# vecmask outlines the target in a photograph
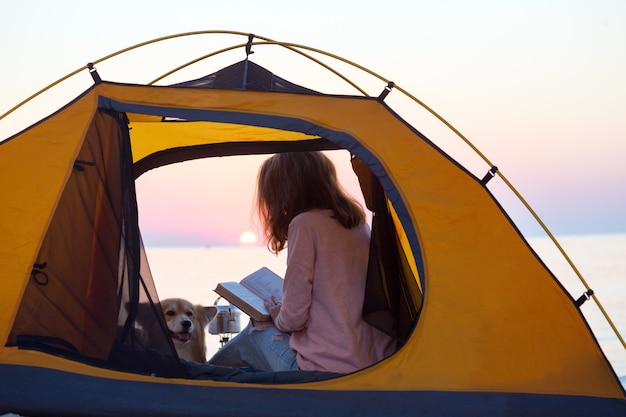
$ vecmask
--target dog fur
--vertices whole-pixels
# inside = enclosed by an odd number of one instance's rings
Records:
[[[161,305],[168,328],[178,355],[180,359],[197,362],[206,362],[206,329],[209,324],[217,314],[217,307],[213,306],[207,306],[195,305],[187,300],[180,298],[169,298],[161,301]]]

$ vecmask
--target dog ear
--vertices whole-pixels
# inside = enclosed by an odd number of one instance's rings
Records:
[[[201,313],[201,316],[204,320],[204,324],[205,326],[209,324],[217,314],[218,310],[216,306],[197,306],[198,311]]]

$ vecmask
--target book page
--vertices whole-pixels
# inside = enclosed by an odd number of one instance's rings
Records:
[[[263,300],[247,288],[236,282],[223,282],[218,284],[215,292],[234,304],[251,317],[260,320],[265,320],[269,318],[269,314],[264,304]]]
[[[243,279],[239,282],[262,299],[270,299],[273,295],[280,301],[282,301],[282,290],[283,280],[281,277],[265,267],[263,267]]]

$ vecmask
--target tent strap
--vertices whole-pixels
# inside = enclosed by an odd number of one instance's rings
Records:
[[[591,289],[589,289],[580,296],[575,302],[575,306],[578,308],[579,308],[588,300],[589,300],[594,293],[595,292]]]
[[[243,90],[247,90],[248,78],[248,73],[249,55],[253,54],[255,52],[251,50],[253,40],[255,35],[253,34],[249,34],[248,37],[248,41],[245,48],[246,54],[246,58],[244,62],[244,70],[242,84],[242,88]]]
[[[389,93],[393,88],[395,84],[393,81],[389,81],[387,85],[378,97],[377,100],[380,102],[384,101],[384,100]]]
[[[255,52],[251,50],[253,40],[255,36],[254,34],[249,34],[248,37],[248,41],[245,48],[246,54],[247,57]]]
[[[484,177],[482,178],[481,183],[484,187],[496,174],[496,173],[498,170],[497,166],[492,166],[490,170],[486,173]]]
[[[97,71],[93,63],[92,64],[91,62],[87,64],[87,69],[88,67],[89,72],[93,79],[95,84],[97,85],[101,83],[103,81],[102,80]]]

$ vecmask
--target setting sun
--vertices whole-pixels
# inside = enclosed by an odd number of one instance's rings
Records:
[[[241,244],[247,245],[249,244],[253,244],[257,242],[257,237],[255,233],[251,231],[246,231],[241,234],[239,239]]]

